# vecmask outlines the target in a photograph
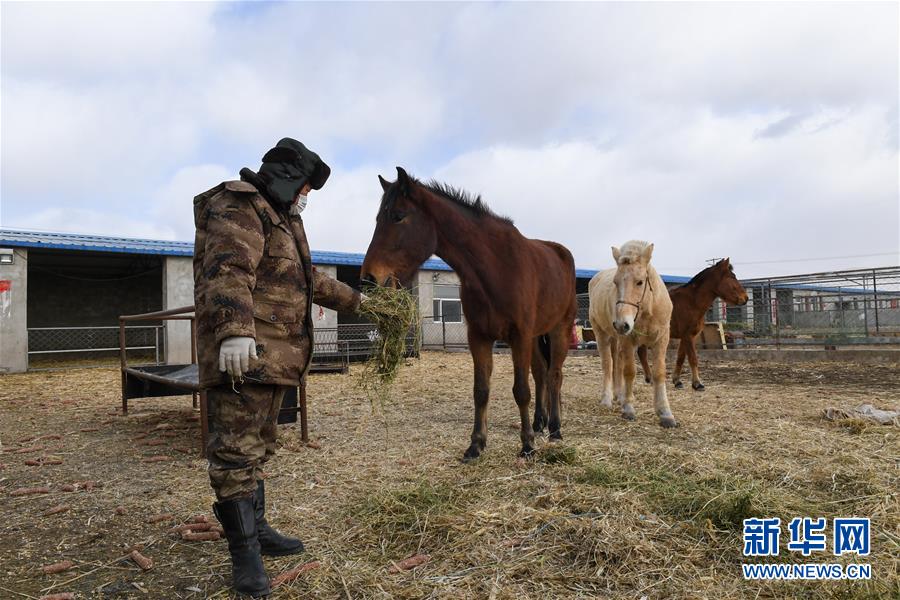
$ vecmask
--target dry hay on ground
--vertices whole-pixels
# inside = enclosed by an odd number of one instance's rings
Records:
[[[305,555],[265,560],[272,577],[304,563],[319,561],[277,590],[275,598],[565,598],[900,597],[900,503],[898,499],[898,430],[890,427],[842,427],[820,419],[821,408],[866,403],[896,408],[900,377],[896,368],[847,364],[791,365],[728,363],[704,365],[705,393],[670,390],[670,400],[681,427],[662,431],[652,413],[649,386],[638,384],[637,421],[629,423],[598,407],[600,371],[596,357],[572,357],[565,363],[563,442],[552,446],[541,440],[535,461],[518,460],[518,415],[511,395],[512,371],[509,356],[496,356],[487,452],[474,464],[459,463],[471,429],[471,363],[468,355],[427,353],[400,371],[392,400],[376,415],[351,374],[313,376],[309,388],[312,447],[303,445],[293,427],[283,430],[281,452],[268,467],[269,520],[282,529],[302,534],[309,550]],[[211,516],[204,461],[198,457],[198,424],[188,397],[132,401],[128,417],[119,416],[119,374],[112,368],[0,377],[2,521],[0,525],[0,598],[37,597],[47,592],[73,591],[86,598],[228,598],[229,563],[224,541],[187,541],[168,530],[201,514]],[[872,582],[758,583],[741,579],[741,519],[750,516],[871,516],[873,530]],[[154,563],[147,571],[123,557],[136,548]],[[393,566],[413,555],[427,555],[415,569],[390,572]],[[10,496],[17,487],[50,487],[47,494]],[[75,565],[58,574],[44,574],[42,567],[69,560]],[[62,464],[24,465],[26,458],[61,458]],[[783,551],[780,561],[804,561],[801,556]],[[814,555],[805,561],[833,562],[830,555]]]

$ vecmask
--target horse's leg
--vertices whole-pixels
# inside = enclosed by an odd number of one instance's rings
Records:
[[[683,389],[683,384],[680,379],[680,375],[682,370],[686,354],[686,345],[687,341],[685,337],[682,337],[679,344],[676,363],[673,372],[673,384],[676,389]]]
[[[610,336],[600,333],[597,334],[598,353],[601,357],[603,374],[603,389],[601,399],[601,405],[607,408],[612,408],[612,401],[614,397],[614,387],[613,389],[614,374],[613,359]]]
[[[668,402],[665,382],[666,374],[665,360],[668,343],[668,335],[664,339],[658,340],[652,349],[653,355],[653,369],[654,403],[655,411],[659,419],[660,425],[667,428],[672,427],[676,427],[677,423],[672,413]]]
[[[644,378],[646,383],[651,383],[651,372],[647,360],[647,347],[644,345],[640,345],[637,350],[637,353],[642,365],[642,370],[644,374]]]
[[[622,336],[619,342],[620,347],[619,352],[619,356],[622,363],[623,386],[624,390],[622,405],[622,417],[628,420],[635,420],[635,414],[633,403],[634,398],[633,387],[636,372],[635,359],[635,347],[633,342],[627,337]]]
[[[486,430],[487,424],[486,419],[490,388],[490,382],[492,371],[493,356],[492,351],[493,341],[470,334],[468,341],[474,364],[474,385],[473,389],[474,403],[474,425],[469,448],[464,452],[464,461],[477,459],[486,446]]]
[[[614,388],[616,401],[619,407],[623,406],[625,401],[625,393],[623,369],[623,363],[621,355],[622,344],[620,340],[619,336],[615,335],[610,337],[610,343],[613,366]]]
[[[530,394],[529,379],[529,372],[535,338],[520,336],[510,342],[514,369],[514,377],[513,394],[519,409],[521,426],[520,435],[522,445],[521,456],[531,456],[534,452],[534,434],[529,417]]]
[[[688,360],[692,374],[692,388],[698,391],[702,391],[706,388],[700,380],[698,358],[696,347],[696,338],[691,338],[688,342],[686,351]]]
[[[535,402],[534,417],[532,428],[535,433],[543,432],[544,428],[548,422],[547,387],[546,380],[547,368],[547,363],[542,353],[539,340],[536,339],[532,353],[531,373],[535,383]]]
[[[570,330],[569,320],[551,334],[551,351],[550,364],[548,370],[549,412],[549,420],[548,427],[550,439],[561,440],[561,387],[563,378],[562,367],[568,353],[568,349]]]

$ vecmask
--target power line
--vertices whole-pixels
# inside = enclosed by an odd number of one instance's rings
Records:
[[[882,253],[856,255],[851,255],[824,257],[792,259],[782,259],[767,261],[744,261],[732,260],[733,264],[742,266],[745,265],[756,265],[782,263],[805,262],[842,259],[857,258],[864,258],[886,256],[898,256],[899,252],[888,252]],[[655,266],[658,270],[662,269],[668,271],[696,269],[696,265],[690,266],[670,266]],[[722,259],[707,259],[706,262],[712,264]]]
[[[865,254],[857,255],[849,255],[811,258],[793,259],[784,259],[764,261],[736,261],[736,264],[743,265],[769,264],[780,263],[806,262],[855,258],[864,258],[884,256],[898,256],[899,252],[888,252],[886,253]]]

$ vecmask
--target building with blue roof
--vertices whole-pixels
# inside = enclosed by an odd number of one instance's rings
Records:
[[[193,301],[192,242],[146,239],[0,228],[0,248],[5,261],[0,266],[0,281],[5,281],[6,313],[0,330],[4,345],[0,353],[0,370],[21,371],[32,361],[62,345],[49,339],[54,336],[61,339],[65,330],[75,346],[86,343],[74,339],[90,335],[108,340],[104,346],[114,347],[117,341],[111,336],[121,314],[137,314],[191,305]],[[421,313],[440,323],[442,335],[465,341],[465,328],[456,276],[445,262],[435,257],[423,264],[414,283],[419,297]],[[315,267],[353,286],[357,286],[364,255],[359,253],[312,250],[312,261]],[[170,321],[158,326],[165,343],[153,340],[154,347],[162,346],[167,362],[189,361],[189,332],[184,323]],[[324,329],[361,322],[354,315],[338,315],[329,310],[316,308],[317,327]],[[588,281],[598,271],[577,268],[578,292],[586,292]],[[663,276],[668,284],[685,283],[689,278]]]
[[[193,305],[193,242],[143,239],[0,228],[0,373],[26,370],[31,360],[58,355],[61,350],[79,351],[88,348],[117,348],[117,317],[124,314],[139,314]],[[866,272],[860,272],[864,284],[847,286],[842,277],[746,281],[753,302],[744,307],[728,307],[715,303],[709,314],[709,319],[753,323],[753,327],[764,331],[776,322],[775,314],[783,310],[788,316],[780,320],[789,326],[796,316],[796,323],[826,319],[865,323],[866,333],[872,319],[877,333],[881,324],[898,318],[898,276],[892,286],[882,287],[871,303],[863,297],[872,293],[865,283]],[[419,300],[425,341],[437,330],[445,344],[448,338],[463,346],[466,342],[465,320],[461,307],[458,277],[444,261],[433,257],[423,264],[413,284]],[[169,321],[147,325],[146,332],[133,331],[135,346],[153,348],[162,353],[161,362],[182,363],[190,361],[190,330],[186,322]],[[316,268],[357,288],[364,254],[313,250],[311,259]],[[371,326],[355,315],[340,315],[318,306],[314,314],[317,331],[338,331],[338,325]],[[587,319],[585,298],[589,280],[598,271],[590,269],[576,269],[580,319]],[[669,287],[688,283],[689,277],[661,275]],[[844,282],[837,288],[831,281]]]

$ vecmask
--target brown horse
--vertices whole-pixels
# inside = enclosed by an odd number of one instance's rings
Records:
[[[534,453],[534,433],[548,426],[550,439],[560,439],[560,390],[572,323],[577,309],[574,260],[569,250],[557,243],[524,238],[510,220],[496,215],[476,197],[437,182],[421,183],[398,166],[398,179],[391,184],[379,176],[383,191],[375,230],[362,266],[362,281],[386,286],[409,283],[421,264],[435,254],[451,266],[461,280],[460,297],[467,324],[468,341],[474,364],[474,397],[475,415],[470,447],[464,452],[464,460],[476,459],[485,448],[487,411],[493,362],[493,343],[500,339],[511,346],[514,369],[513,394],[520,412],[522,456]],[[536,383],[534,423],[529,422],[529,369]]]
[[[706,314],[716,298],[720,298],[729,304],[744,305],[748,300],[748,294],[736,277],[728,257],[700,272],[687,283],[668,292],[674,305],[670,325],[670,338],[680,340],[677,358],[673,373],[673,383],[677,389],[683,388],[680,376],[686,355],[692,371],[692,388],[700,392],[706,388],[700,380],[697,354],[695,345],[697,337],[703,328]],[[646,381],[650,382],[646,346],[641,346],[638,350]]]

